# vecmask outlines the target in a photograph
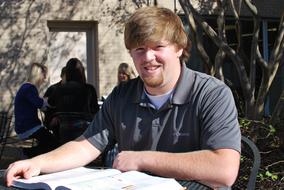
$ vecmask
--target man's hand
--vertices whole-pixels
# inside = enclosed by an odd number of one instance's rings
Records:
[[[127,171],[134,170],[139,171],[142,163],[142,159],[141,152],[129,151],[121,151],[116,157],[113,163],[113,168],[115,168],[121,171]]]
[[[216,150],[204,150],[181,153],[173,153],[154,151],[123,151],[118,154],[113,163],[113,167],[122,171],[136,170],[141,171],[146,171],[159,176],[185,180],[196,180],[213,187],[227,187],[232,186],[238,173],[240,158],[240,153],[232,149],[218,149]]]
[[[27,179],[33,176],[39,175],[40,173],[40,168],[30,159],[28,160],[18,161],[11,164],[9,166],[5,172],[6,185],[9,187],[12,185],[12,181],[15,179],[21,178],[22,177]]]

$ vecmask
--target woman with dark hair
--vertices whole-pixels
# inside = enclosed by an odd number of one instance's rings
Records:
[[[57,111],[55,114],[55,118],[61,118],[59,132],[60,140],[62,144],[67,141],[72,140],[78,136],[84,131],[87,126],[89,121],[91,121],[96,112],[100,109],[97,102],[97,96],[95,88],[91,85],[86,83],[85,70],[82,63],[79,59],[75,58],[70,58],[65,67],[65,72],[66,80],[64,84],[55,89],[53,94],[49,97],[48,101],[49,105],[55,107]],[[64,119],[68,117],[68,123],[63,124],[62,113],[64,115]],[[68,130],[73,130],[75,128],[77,132],[71,132]]]
[[[76,81],[82,83],[86,83],[85,70],[81,61],[77,58],[70,58],[66,64],[66,81]]]
[[[90,113],[94,115],[99,109],[97,102],[97,96],[95,88],[91,85],[86,83],[85,70],[82,63],[79,59],[75,58],[70,58],[65,67],[65,72],[66,80],[64,84],[57,88],[47,101],[51,106],[56,107],[58,112],[81,112]]]

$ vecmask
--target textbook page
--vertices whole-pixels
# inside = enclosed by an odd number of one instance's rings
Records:
[[[79,183],[74,183],[63,186],[57,187],[56,190],[66,190],[70,189],[75,190],[155,190],[159,189],[168,190],[182,190],[183,188],[176,180],[169,178],[155,177],[141,172],[135,171],[126,172],[93,180],[86,180]]]
[[[170,178],[157,177],[146,174],[142,172],[136,171],[131,171],[122,173],[118,170],[114,169],[92,169],[81,167],[75,169],[49,174],[33,177],[29,179],[17,179],[13,182],[13,186],[18,187],[25,189],[35,189],[58,190],[123,190],[155,190],[159,189],[168,190],[179,190],[183,189],[181,185],[175,180]]]
[[[114,169],[92,169],[83,167],[79,167],[74,169],[48,174],[38,176],[30,178],[31,179],[18,179],[14,180],[12,184],[13,186],[22,188],[27,189],[40,189],[38,188],[52,190],[56,188],[57,186],[64,185],[72,183],[78,183],[81,181],[90,180],[100,178],[111,175],[116,175],[114,174],[122,173],[118,170]]]
[[[130,172],[126,172],[113,176],[116,178],[122,180],[131,182],[135,188],[133,189],[142,190],[155,190],[159,189],[168,190],[180,190],[184,188],[174,179],[172,178],[167,178],[154,176],[148,175],[148,174],[136,171],[128,171]]]

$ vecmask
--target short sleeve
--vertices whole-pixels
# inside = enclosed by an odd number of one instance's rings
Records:
[[[98,111],[90,125],[83,135],[92,144],[98,149],[102,152],[106,147],[106,146],[110,144],[114,144],[114,132],[113,113],[113,109],[110,109],[115,107],[113,99],[114,99],[114,93],[111,93],[108,97],[104,102],[100,110]]]
[[[201,143],[202,149],[217,149],[226,148],[233,149],[239,152],[241,151],[241,137],[239,125],[237,112],[234,101],[233,96],[229,88],[225,85],[220,85],[206,92],[208,93],[204,95],[200,108],[202,117],[201,118],[202,129],[201,136]]]

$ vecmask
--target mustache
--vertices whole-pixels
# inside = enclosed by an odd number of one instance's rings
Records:
[[[143,67],[156,66],[161,66],[162,64],[155,62],[156,63],[150,62],[146,62],[142,64]]]

